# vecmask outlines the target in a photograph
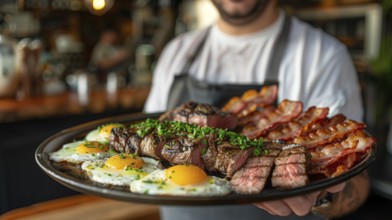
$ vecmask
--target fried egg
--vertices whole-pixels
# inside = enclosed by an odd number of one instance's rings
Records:
[[[133,180],[137,180],[144,177],[150,173],[158,169],[163,169],[163,168],[160,162],[151,158],[139,157],[135,155],[125,154],[121,153],[111,157],[106,160],[88,161],[84,162],[81,166],[82,169],[87,172],[87,174],[91,180],[99,183],[106,184],[122,186],[129,186]]]
[[[109,123],[100,126],[93,130],[88,133],[85,138],[86,140],[91,141],[107,142],[109,141],[109,137],[112,129],[118,127],[122,127],[125,125],[118,123]]]
[[[203,169],[193,165],[176,165],[164,170],[157,170],[142,178],[131,183],[131,191],[137,193],[156,195],[179,195],[200,196],[223,195],[229,194],[231,191],[228,181],[214,176],[208,176]]]
[[[62,148],[57,151],[53,152],[49,154],[49,159],[58,162],[68,162],[72,163],[79,164],[85,161],[92,160],[103,159],[109,157],[113,154],[115,154],[108,151],[108,146],[107,144],[95,141],[75,141],[75,142],[64,144]]]

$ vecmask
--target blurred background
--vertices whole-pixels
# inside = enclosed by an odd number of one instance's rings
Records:
[[[0,0],[0,204],[0,214],[15,209],[51,199],[77,194],[52,180],[41,171],[34,161],[34,151],[43,140],[63,129],[100,118],[141,111],[147,96],[154,66],[164,47],[172,38],[182,33],[209,25],[216,19],[217,13],[209,0],[20,0]],[[347,45],[355,64],[362,87],[363,98],[366,112],[365,119],[369,132],[377,138],[379,148],[377,162],[371,167],[372,187],[372,194],[366,206],[358,212],[356,217],[373,215],[372,210],[392,206],[392,130],[390,126],[392,119],[392,0],[377,1],[365,0],[280,0],[281,7],[289,13],[331,34]]]

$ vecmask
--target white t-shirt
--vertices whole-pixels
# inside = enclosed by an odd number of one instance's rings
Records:
[[[341,112],[351,119],[362,121],[363,109],[357,75],[350,56],[345,46],[334,38],[320,30],[312,27],[296,18],[292,18],[292,24],[287,46],[281,62],[279,73],[279,80],[278,103],[284,99],[299,100],[303,102],[305,111],[309,106],[330,107],[330,116]],[[259,84],[264,84],[273,44],[283,26],[284,14],[280,11],[280,16],[274,23],[264,30],[249,35],[233,36],[223,33],[216,24],[212,25],[204,46],[190,68],[189,74],[197,79],[208,81],[215,84],[224,83]],[[181,72],[187,59],[195,49],[195,42],[199,42],[203,35],[204,29],[183,34],[171,41],[162,53],[155,69],[152,88],[145,107],[144,112],[158,112],[166,110],[169,92],[175,75]]]

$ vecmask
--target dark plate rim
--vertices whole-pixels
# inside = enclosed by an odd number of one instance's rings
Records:
[[[90,182],[77,178],[71,175],[56,169],[48,158],[47,153],[57,147],[57,150],[67,140],[81,138],[82,134],[87,132],[101,124],[105,123],[114,122],[129,123],[148,118],[154,118],[159,117],[160,113],[151,114],[135,113],[110,117],[86,123],[63,130],[45,139],[37,148],[35,154],[35,159],[40,168],[50,177],[61,184],[73,190],[83,193],[96,195],[101,197],[132,202],[166,205],[213,205],[236,204],[242,204],[281,199],[289,197],[301,195],[324,189],[343,182],[365,170],[373,163],[376,157],[377,145],[373,145],[367,157],[357,164],[347,172],[336,177],[315,181],[303,187],[289,190],[265,189],[259,194],[248,195],[236,194],[233,193],[225,196],[164,196],[140,194],[130,192],[98,185],[91,184]]]

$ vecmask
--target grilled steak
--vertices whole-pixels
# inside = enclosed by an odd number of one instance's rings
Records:
[[[245,149],[243,150],[227,142],[223,142],[222,144],[218,145],[217,150],[218,148],[218,153],[215,159],[215,168],[219,171],[225,174],[226,174],[227,177],[231,177],[235,172],[245,164],[248,158],[251,154],[251,149]]]
[[[246,137],[230,131],[215,128],[205,127],[201,127],[180,122],[151,120],[132,125],[131,128],[112,130],[109,147],[119,152],[125,152],[134,153],[138,155],[151,157],[160,160],[166,161],[172,164],[193,164],[212,172],[220,172],[230,177],[242,166],[243,166],[255,148],[260,148],[262,143],[257,140],[251,141]]]
[[[164,145],[161,151],[161,154],[163,158],[173,164],[193,164],[198,166],[204,170],[204,163],[201,157],[201,151],[204,146],[200,140],[195,140],[184,137],[180,137],[177,139],[173,139],[167,142]]]
[[[163,147],[166,142],[166,140],[164,136],[160,136],[155,133],[150,133],[143,138],[140,144],[140,155],[146,156],[159,160],[163,159],[163,157],[161,154]]]
[[[179,121],[187,123],[194,124],[204,127],[224,128],[231,129],[236,128],[238,119],[233,115],[229,113],[225,112],[214,106],[206,104],[202,104],[193,102],[188,102],[176,108],[171,111],[169,111],[160,117],[160,120],[164,120]]]
[[[250,157],[247,161],[233,176],[230,182],[232,188],[236,193],[245,194],[254,194],[259,193],[263,190],[270,175],[272,168],[274,164],[274,160],[279,154],[281,150],[281,146],[277,144],[270,143],[266,143],[262,153],[260,156],[256,156]]]
[[[218,172],[218,170],[215,166],[216,160],[218,153],[217,147],[216,144],[216,137],[212,135],[209,135],[209,136],[205,138],[205,142],[203,145],[202,151],[201,154],[202,160],[204,161],[205,169],[212,172]]]
[[[116,127],[118,128],[113,128],[109,137],[109,148],[114,150],[118,152],[122,152],[130,154],[139,154],[140,145],[142,140],[142,139],[139,135],[138,136],[134,130],[126,128],[127,127]]]
[[[307,174],[308,155],[305,147],[297,145],[291,145],[283,148],[282,152],[279,155],[274,161],[275,166],[274,170],[272,174],[272,186],[281,189],[291,189],[299,187],[306,185],[309,181]]]

